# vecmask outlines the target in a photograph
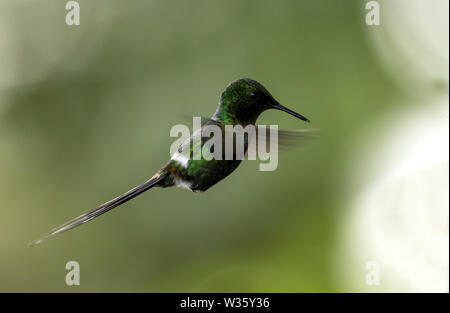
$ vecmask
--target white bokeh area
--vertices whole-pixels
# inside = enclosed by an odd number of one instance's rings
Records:
[[[352,290],[404,292],[402,291],[420,292],[424,291],[448,292],[449,260],[449,207],[448,116],[448,102],[444,107],[442,103],[431,105],[435,110],[425,110],[411,115],[391,130],[386,130],[386,140],[378,145],[359,155],[365,155],[368,164],[362,163],[355,171],[371,171],[366,180],[355,178],[361,184],[358,195],[352,199],[351,210],[344,223],[344,270],[340,279],[345,280]],[[379,267],[379,285],[367,285],[366,278],[368,271],[365,265],[370,262],[376,262]]]
[[[419,0],[409,1],[400,0],[395,1],[380,1],[382,25],[376,29],[368,27],[367,36],[373,46],[374,54],[382,66],[400,86],[407,97],[398,100],[398,104],[393,112],[386,112],[373,124],[367,126],[367,136],[362,134],[358,145],[349,152],[347,169],[349,204],[348,213],[342,220],[342,246],[338,254],[340,261],[337,271],[338,280],[344,283],[349,291],[390,292],[448,292],[449,288],[449,121],[448,78],[448,0],[423,1]],[[371,278],[374,263],[376,279]],[[433,91],[437,81],[441,87]]]

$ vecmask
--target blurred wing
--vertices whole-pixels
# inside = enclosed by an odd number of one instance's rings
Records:
[[[265,149],[269,153],[271,145],[272,147],[278,145],[278,151],[284,151],[296,148],[301,146],[313,140],[318,137],[318,131],[313,129],[286,130],[278,130],[277,134],[276,136],[272,136],[269,128],[266,128],[265,142],[262,143],[266,145]],[[253,153],[257,156],[258,146],[261,142],[257,140],[255,145],[250,143],[248,149],[248,153]],[[256,136],[250,139],[255,140],[260,136]]]
[[[278,137],[274,138],[269,137],[269,140],[272,141],[278,142],[279,149],[284,150],[292,149],[293,148],[298,147],[318,137],[318,131],[313,129],[302,129],[298,130],[278,130]]]
[[[201,121],[201,126],[202,126],[208,123],[215,124],[219,124],[217,125],[221,124],[210,118],[203,117],[199,116],[199,117]],[[183,115],[182,121],[188,125],[193,125],[193,118],[194,117],[185,115],[184,117]]]
[[[314,129],[309,129],[287,130],[279,129],[277,136],[271,136],[269,126],[266,129],[265,143],[266,141],[266,152],[270,151],[270,143],[272,146],[277,145],[279,151],[284,151],[296,148],[305,144],[318,137],[318,130]],[[216,121],[209,118],[200,117],[202,126],[209,124],[214,124],[221,125]],[[258,140],[256,145],[249,144],[247,153],[249,152],[253,152],[257,154],[258,144]],[[193,118],[188,116],[184,116],[184,121],[191,124],[193,123]],[[249,142],[259,137],[257,136],[254,138],[249,138]],[[257,151],[253,151],[254,148]]]

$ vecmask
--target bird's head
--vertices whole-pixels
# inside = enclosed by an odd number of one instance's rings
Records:
[[[277,109],[285,112],[305,121],[310,122],[307,118],[283,106],[275,100],[266,88],[256,81],[248,78],[243,78],[231,82],[226,88],[221,95],[218,107],[214,117],[226,123],[238,124],[244,124],[255,123],[258,116],[264,111],[270,109]]]

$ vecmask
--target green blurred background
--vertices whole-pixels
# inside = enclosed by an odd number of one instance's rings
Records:
[[[0,291],[172,292],[176,291],[297,292],[356,290],[338,279],[336,253],[340,246],[341,220],[348,210],[349,159],[355,144],[373,122],[408,96],[378,62],[369,39],[363,1],[137,1],[80,0],[81,26],[65,25],[65,1],[36,1],[3,1],[0,5],[0,172]],[[149,178],[169,159],[170,129],[186,116],[210,116],[215,111],[220,93],[229,82],[239,77],[250,77],[263,83],[281,103],[311,119],[310,126],[280,112],[270,111],[263,114],[258,123],[277,124],[283,129],[320,128],[320,138],[296,150],[280,154],[278,168],[275,172],[260,172],[256,161],[246,161],[229,177],[202,195],[179,189],[154,189],[86,225],[33,248],[28,248],[27,243],[59,224],[118,195]],[[71,260],[79,261],[81,269],[81,286],[68,288],[65,283],[65,263]]]

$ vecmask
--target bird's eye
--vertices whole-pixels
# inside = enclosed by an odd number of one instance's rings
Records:
[[[257,94],[254,92],[249,92],[248,96],[250,97],[248,98],[255,99],[257,98]]]

